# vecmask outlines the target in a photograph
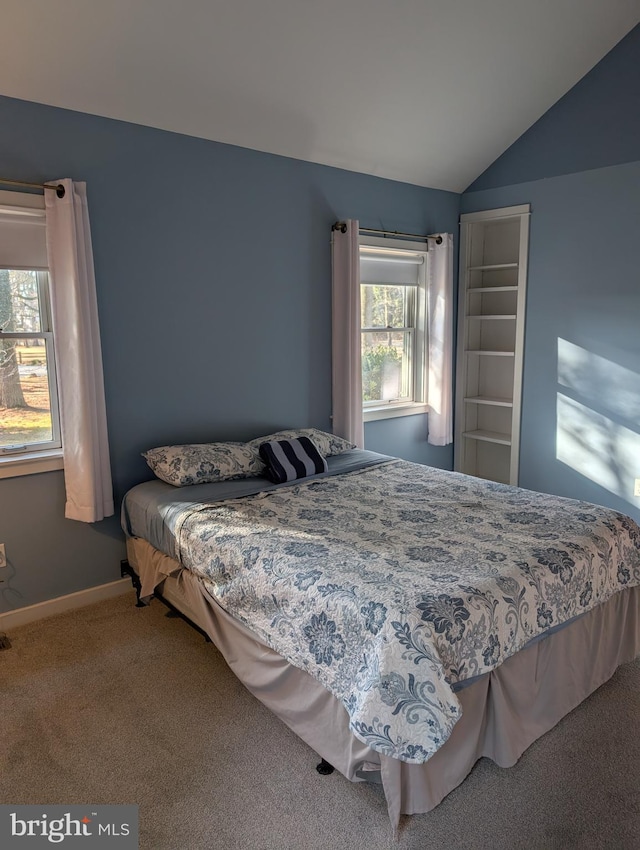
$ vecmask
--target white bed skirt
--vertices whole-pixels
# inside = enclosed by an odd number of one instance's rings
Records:
[[[349,729],[348,714],[336,698],[307,673],[291,665],[222,609],[197,577],[141,539],[127,540],[128,561],[142,579],[142,596],[148,596],[156,585],[162,596],[206,632],[242,683],[317,753],[351,781],[382,781],[391,822],[396,828],[401,814],[427,813],[464,780],[480,757],[488,757],[501,767],[512,767],[525,750],[614,674],[617,667],[640,655],[640,587],[623,591],[565,627],[521,651],[493,671],[456,693],[464,711],[447,742],[423,765],[406,764],[376,752],[357,739]]]

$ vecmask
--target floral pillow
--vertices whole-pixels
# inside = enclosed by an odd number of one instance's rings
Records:
[[[244,443],[230,442],[157,447],[142,454],[146,462],[158,478],[174,486],[183,486],[256,476],[264,474],[265,467],[257,452]]]
[[[310,439],[323,457],[327,457],[340,454],[348,450],[355,448],[354,444],[343,438],[314,428],[302,428],[285,430],[249,441],[246,445],[252,448],[257,453],[261,444],[267,442],[294,439],[302,437],[306,437]]]

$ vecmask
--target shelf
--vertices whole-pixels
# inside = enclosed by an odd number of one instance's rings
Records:
[[[507,286],[498,286],[476,287],[469,287],[467,291],[470,293],[485,293],[508,292],[513,292],[518,290],[518,285],[509,285]]]
[[[529,220],[530,205],[521,205],[462,215],[460,236],[457,353],[456,408],[456,439],[454,445],[454,469],[462,473],[514,485],[518,485],[524,326],[525,322]]]
[[[516,320],[516,314],[488,314],[486,315],[467,315],[466,319],[489,320]]]
[[[513,263],[491,264],[472,266],[468,267],[468,271],[481,271],[490,270],[513,269],[517,269],[519,264],[517,262]]]
[[[471,403],[503,407],[513,407],[513,402],[511,399],[485,396],[476,396],[472,397],[465,397],[464,400],[467,403]]]
[[[494,443],[502,445],[511,446],[511,437],[507,434],[490,431],[480,430],[463,432],[463,437],[486,442]]]
[[[508,351],[486,350],[477,350],[467,349],[465,353],[475,355],[484,356],[515,357],[515,351]]]

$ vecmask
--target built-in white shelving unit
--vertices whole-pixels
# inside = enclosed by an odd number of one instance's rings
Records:
[[[455,468],[461,472],[505,483],[518,484],[521,397],[530,206],[516,206],[462,215],[461,220],[456,415]]]

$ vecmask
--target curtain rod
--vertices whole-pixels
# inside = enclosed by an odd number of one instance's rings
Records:
[[[437,244],[442,244],[442,237],[436,234],[424,235],[409,234],[396,231],[391,231],[368,228],[359,228],[359,232],[363,232],[380,234],[384,236],[388,236],[408,238],[423,240],[427,240],[429,238],[435,238]],[[337,221],[332,226],[332,230],[339,230],[343,233],[345,233],[347,227],[346,222]]]
[[[29,182],[12,180],[3,178],[0,178],[0,184],[6,184],[20,187],[33,188],[43,190],[48,189],[52,189],[56,190],[56,193],[59,198],[63,198],[65,194],[65,187],[61,184],[46,184],[48,183],[41,184]]]

